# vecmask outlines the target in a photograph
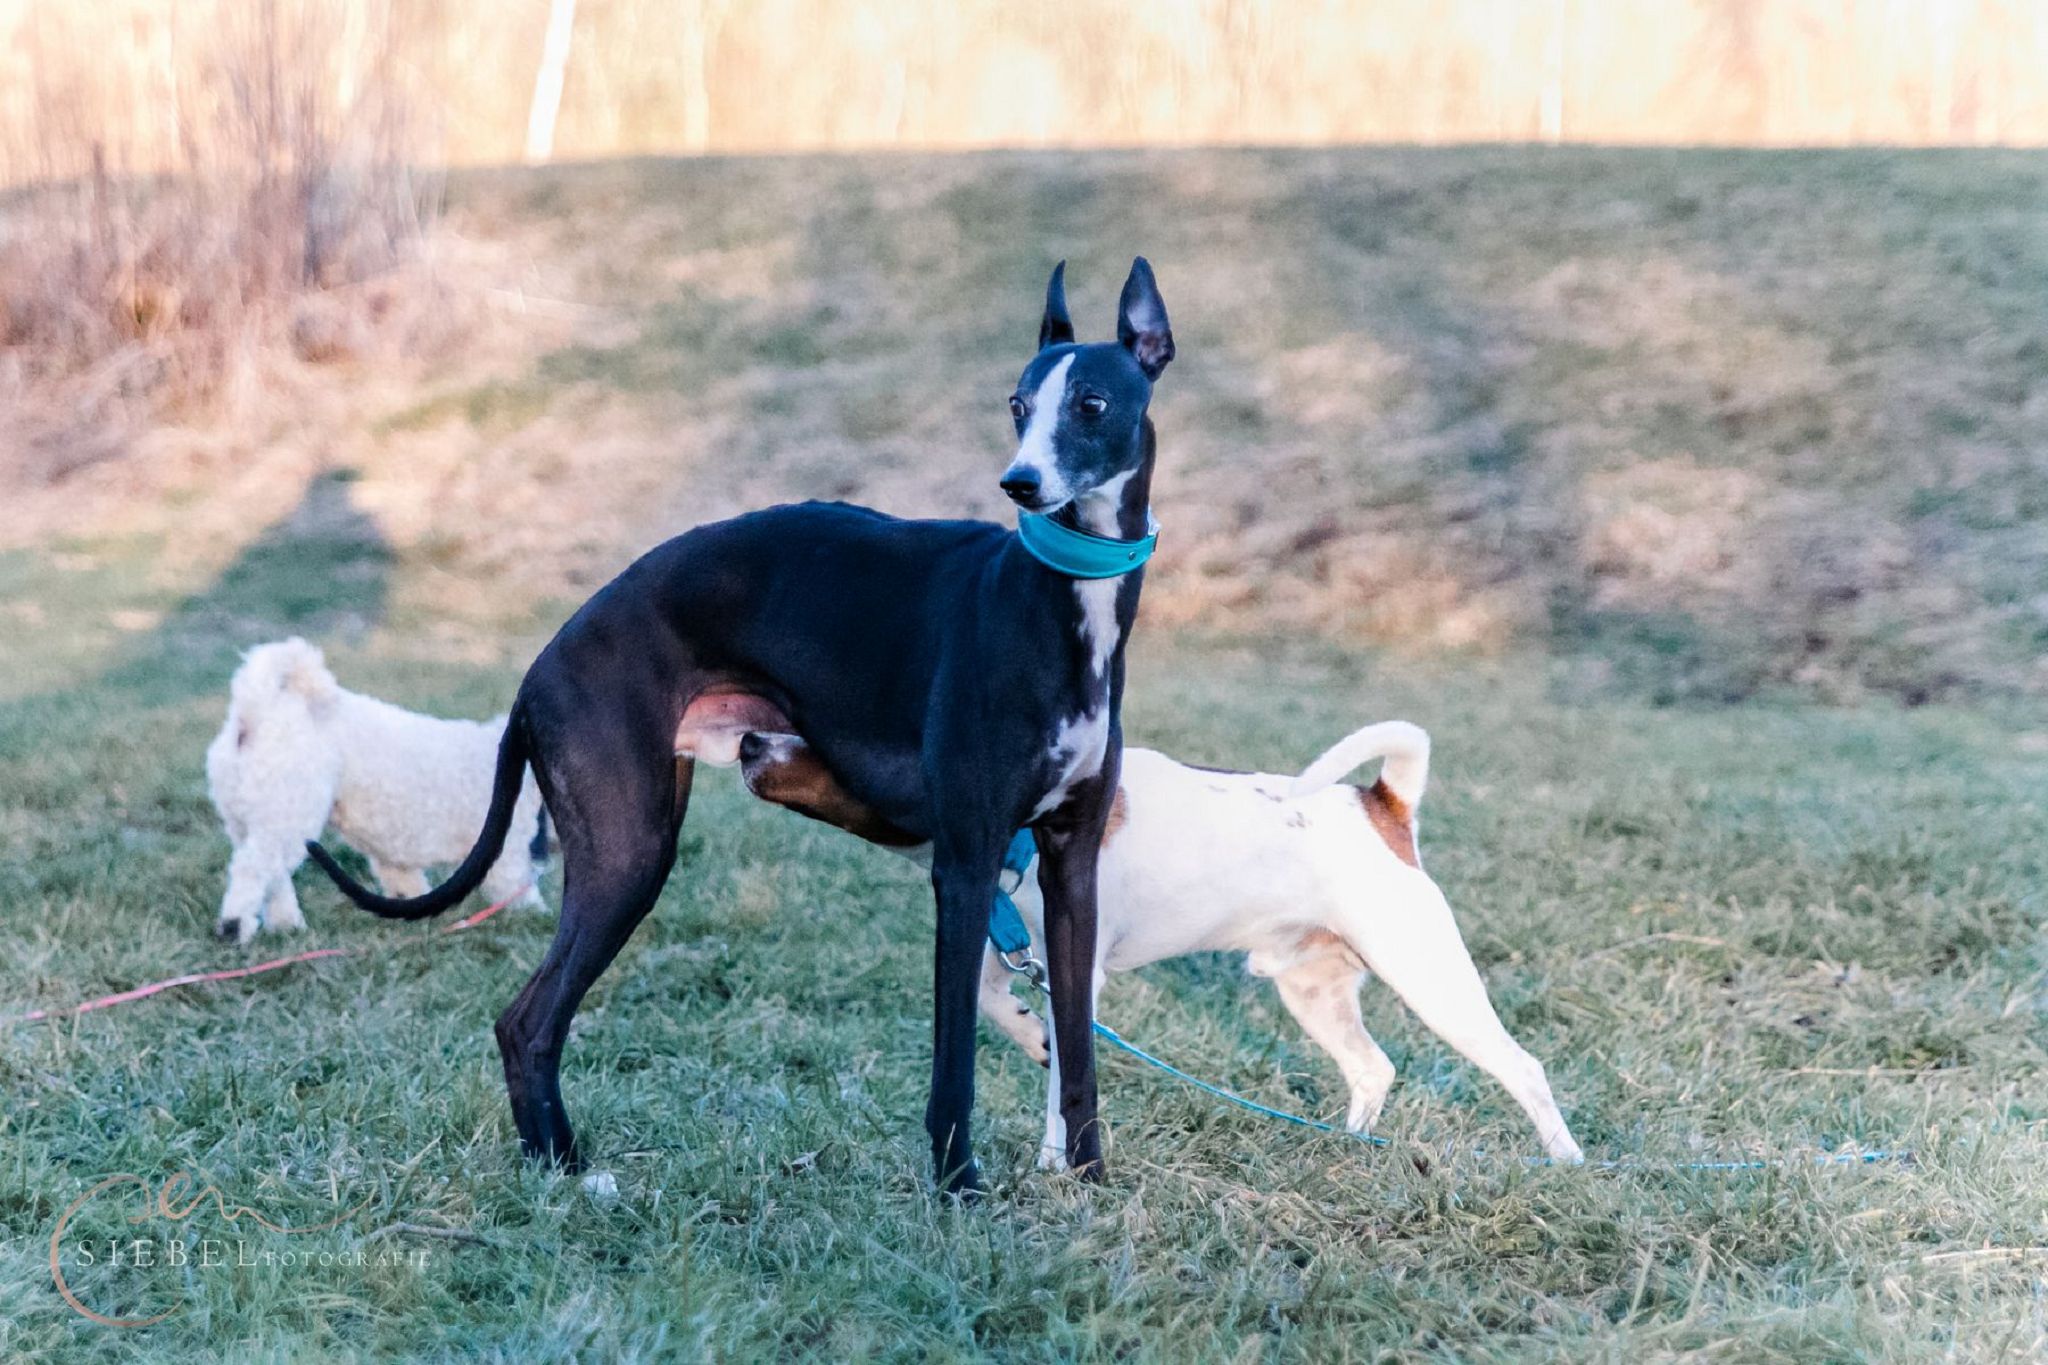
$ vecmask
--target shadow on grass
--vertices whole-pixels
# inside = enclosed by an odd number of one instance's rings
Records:
[[[248,646],[297,632],[322,642],[368,632],[386,613],[394,555],[375,523],[356,505],[346,479],[327,475],[310,484],[296,507],[252,541],[211,583],[176,602],[151,629],[126,637],[101,667],[51,674],[40,690],[0,703],[0,786],[8,819],[0,822],[0,904],[36,904],[67,896],[95,906],[133,906],[162,900],[161,885],[183,886],[194,918],[207,913],[196,904],[218,894],[218,826],[205,800],[201,750],[226,707],[229,679]],[[110,572],[126,588],[119,600],[135,601],[133,565],[122,564]]]
[[[152,630],[135,638],[96,680],[75,690],[76,696],[112,692],[144,705],[168,705],[205,695],[222,695],[242,651],[255,644],[297,633],[311,638],[364,635],[384,618],[395,555],[376,523],[355,504],[348,476],[329,473],[312,481],[295,509],[250,543],[211,584],[184,599]]]

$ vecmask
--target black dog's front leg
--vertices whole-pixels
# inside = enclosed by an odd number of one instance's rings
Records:
[[[1093,1040],[1093,987],[1097,933],[1097,861],[1112,795],[1120,778],[1120,746],[1112,745],[1099,778],[1074,792],[1064,808],[1036,830],[1052,1012],[1058,1065],[1059,1099],[1069,1169],[1085,1179],[1101,1180],[1103,1171]]]
[[[1001,843],[991,835],[984,847],[935,856],[932,875],[937,907],[934,977],[933,1071],[926,1118],[938,1184],[948,1193],[971,1194],[980,1189],[979,1171],[973,1157],[970,1127],[975,1088],[977,997],[990,908],[997,891]]]

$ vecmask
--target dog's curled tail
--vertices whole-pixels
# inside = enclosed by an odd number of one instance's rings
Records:
[[[299,637],[293,636],[275,647],[279,657],[278,682],[280,689],[294,691],[312,701],[330,701],[339,693],[339,683],[326,664],[322,650]]]
[[[342,695],[339,683],[326,664],[322,650],[300,637],[294,636],[284,640],[260,644],[247,651],[230,684],[231,709],[251,714],[271,707],[279,696],[297,694],[317,717],[329,711]]]
[[[416,920],[432,917],[458,904],[480,885],[502,852],[521,789],[529,752],[521,709],[515,705],[501,737],[491,800],[483,827],[474,846],[446,882],[415,898],[401,898],[382,896],[357,883],[318,842],[308,841],[306,847],[311,858],[352,902],[382,918]]]
[[[1363,763],[1376,759],[1384,760],[1379,780],[1411,810],[1419,806],[1428,775],[1430,737],[1421,727],[1405,721],[1393,720],[1367,725],[1339,741],[1304,769],[1292,782],[1288,794],[1291,799],[1310,795],[1335,783]]]

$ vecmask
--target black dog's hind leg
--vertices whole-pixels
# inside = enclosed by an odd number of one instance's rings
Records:
[[[687,757],[650,764],[645,746],[586,746],[563,771],[539,771],[545,799],[555,816],[563,860],[564,888],[557,935],[538,969],[495,1025],[511,1104],[524,1152],[572,1171],[582,1166],[559,1089],[559,1063],[571,1020],[583,997],[655,903],[672,867],[681,822],[687,809],[692,766]]]
[[[933,1068],[926,1120],[938,1184],[948,1193],[971,1194],[980,1189],[980,1175],[972,1153],[971,1116],[974,1101],[978,998],[982,953],[987,941],[989,911],[997,889],[1004,836],[992,831],[934,859],[932,876],[937,908],[934,972]]]

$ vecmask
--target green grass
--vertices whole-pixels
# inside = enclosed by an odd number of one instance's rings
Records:
[[[2042,894],[2045,760],[2016,751],[2007,718],[1968,710],[1762,706],[1713,711],[1560,702],[1544,666],[1407,664],[1302,641],[1178,642],[1153,632],[1135,658],[1131,733],[1191,759],[1291,767],[1363,717],[1410,715],[1439,738],[1424,842],[1509,1027],[1542,1058],[1589,1153],[1650,1163],[1628,1172],[1531,1168],[1532,1134],[1504,1096],[1369,986],[1366,1017],[1402,1072],[1375,1152],[1235,1113],[1113,1055],[1103,1065],[1113,1176],[1097,1190],[1032,1172],[1041,1071],[990,1036],[978,1109],[994,1198],[967,1212],[932,1197],[918,1124],[928,1049],[928,895],[907,865],[745,798],[725,773],[702,783],[670,890],[581,1014],[564,1082],[590,1152],[621,1181],[611,1209],[518,1159],[488,1026],[548,942],[548,919],[510,914],[451,941],[369,920],[306,874],[310,933],[257,951],[336,943],[363,954],[0,1034],[0,1353],[12,1358],[464,1356],[623,1358],[1504,1358],[1975,1359],[2044,1345],[2040,1261],[1958,1253],[2046,1243]],[[260,580],[240,565],[138,644],[0,712],[1,998],[10,1010],[71,1002],[174,972],[251,960],[208,939],[224,857],[198,763],[222,705],[177,660],[231,661],[235,617],[212,602]],[[1335,1070],[1234,960],[1196,957],[1116,981],[1103,1013],[1145,1045],[1267,1102],[1331,1115],[1344,1099]],[[367,1201],[343,1228],[295,1240],[200,1213],[171,1235],[221,1238],[256,1266],[74,1274],[109,1315],[182,1305],[170,1322],[136,1331],[88,1323],[51,1292],[47,1239],[64,1206],[107,1174],[194,1171],[274,1221],[318,1222]],[[504,702],[514,670],[439,667],[342,646],[334,660],[351,683],[420,704],[480,714]],[[1803,1157],[1849,1145],[1912,1149],[1910,1163],[1816,1170]],[[1784,1169],[1725,1175],[1657,1164],[1786,1155]],[[286,1268],[259,1260],[303,1247],[370,1263]],[[125,1205],[91,1204],[81,1234],[119,1236]],[[316,623],[361,609],[344,575]],[[459,1230],[462,1241],[391,1230],[396,1224]]]
[[[348,685],[451,715],[499,710],[544,634],[634,551],[684,524],[792,495],[847,495],[903,512],[994,510],[1002,411],[1052,255],[1068,254],[1077,313],[1098,336],[1131,253],[1153,256],[1182,348],[1159,393],[1165,544],[1132,660],[1129,734],[1192,761],[1291,769],[1364,719],[1407,716],[1437,739],[1422,842],[1509,1028],[1541,1059],[1588,1154],[1644,1163],[1624,1171],[1541,1168],[1520,1111],[1370,985],[1365,1018],[1401,1071],[1376,1150],[1259,1121],[1109,1054],[1102,1065],[1112,1178],[1098,1189],[1033,1172],[1042,1072],[989,1035],[977,1118],[993,1197],[965,1212],[930,1194],[921,1126],[929,1032],[929,894],[908,865],[743,797],[727,773],[700,781],[678,875],[579,1018],[564,1082],[584,1143],[622,1190],[611,1208],[518,1159],[489,1026],[548,944],[551,919],[510,913],[458,938],[375,922],[302,873],[310,931],[253,954],[338,944],[360,953],[46,1025],[0,1024],[0,1359],[564,1358],[1974,1360],[2048,1355],[2048,730],[2038,717],[2047,491],[2035,435],[2048,271],[2032,221],[2047,161],[2023,155],[1385,151],[655,161],[455,179],[452,214],[465,233],[520,242],[551,288],[603,314],[507,364],[453,360],[417,389],[320,433],[336,475],[315,479],[262,443],[110,533],[32,538],[0,563],[0,1016],[253,958],[209,938],[227,853],[200,772],[238,648],[295,630],[322,642]],[[1203,956],[1113,982],[1102,1012],[1134,1041],[1269,1104],[1330,1116],[1344,1101],[1336,1070],[1235,960]],[[183,1272],[73,1268],[101,1311],[180,1311],[148,1330],[95,1325],[57,1298],[46,1258],[62,1210],[107,1175],[184,1170],[276,1221],[310,1224],[363,1204],[340,1229],[295,1239],[205,1213],[146,1235],[239,1242],[259,1264]],[[1912,1160],[1843,1170],[1807,1158],[1844,1147],[1910,1149]],[[260,1256],[308,1248],[369,1263],[280,1268]],[[286,513],[244,519],[219,500],[253,487]],[[78,1232],[119,1235],[126,1205],[93,1203]],[[1766,1172],[1706,1173],[1687,1161],[1786,1157]]]

